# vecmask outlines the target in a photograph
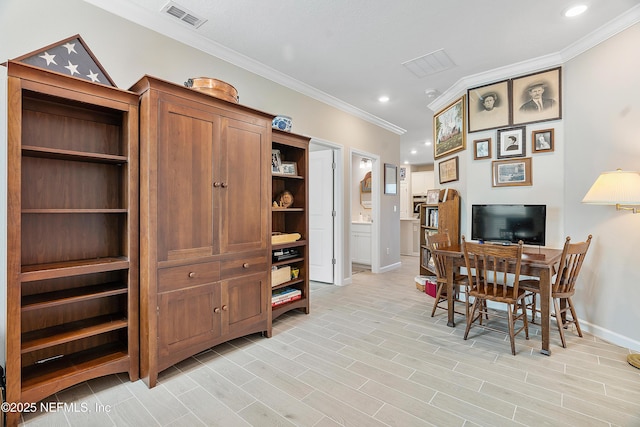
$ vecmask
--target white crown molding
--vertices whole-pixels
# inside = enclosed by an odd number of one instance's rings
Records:
[[[162,16],[159,12],[155,14],[125,0],[82,0],[104,10],[190,46],[279,84],[357,117],[399,135],[406,134],[406,130],[317,89],[224,46],[218,43],[210,41],[196,33],[193,29],[176,25],[167,25],[169,17]]]
[[[428,108],[435,112],[439,111],[453,101],[466,93],[468,88],[491,83],[561,65],[639,22],[640,22],[640,4],[605,24],[591,33],[565,48],[559,52],[524,61],[462,78],[449,88],[441,95],[429,104]]]

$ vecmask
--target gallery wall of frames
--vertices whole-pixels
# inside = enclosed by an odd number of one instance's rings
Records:
[[[561,66],[468,89],[466,94],[457,99],[434,115],[434,159],[439,161],[438,167],[440,184],[459,180],[458,157],[444,158],[467,148],[467,135],[482,131],[483,138],[472,140],[473,160],[491,160],[492,187],[532,186],[532,157],[526,157],[527,144],[531,144],[531,154],[550,153],[554,151],[554,128],[528,130],[526,126],[535,123],[558,120],[562,118]],[[486,131],[495,129],[495,137],[488,136]]]

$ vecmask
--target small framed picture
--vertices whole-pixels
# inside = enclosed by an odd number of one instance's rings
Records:
[[[457,155],[456,157],[439,162],[439,180],[440,184],[459,180],[459,163],[459,159]]]
[[[545,152],[554,152],[554,129],[545,129],[543,130],[537,130],[532,132],[532,152],[536,153]]]
[[[511,101],[509,80],[499,82],[474,88],[468,90],[467,96],[468,110],[468,131],[471,132],[508,126],[510,123]]]
[[[432,189],[427,191],[426,202],[426,204],[433,205],[438,204],[439,200],[439,196],[440,190],[438,189]]]
[[[484,139],[474,140],[474,160],[488,159],[492,157],[491,146],[491,138],[486,138]]]
[[[522,157],[526,155],[525,127],[518,127],[505,129],[501,129],[497,131],[498,138],[497,143],[497,158],[499,159],[503,158]]]
[[[493,187],[518,186],[532,186],[532,166],[531,157],[518,159],[500,160],[492,161],[492,183]]]
[[[513,98],[512,107],[512,124],[515,125],[561,119],[561,114],[562,110],[561,105],[562,100],[561,81],[561,67],[556,68],[512,79],[512,94]]]
[[[274,149],[272,149],[272,173],[280,173],[281,161],[281,155],[280,150]]]
[[[280,173],[287,175],[297,175],[297,166],[296,162],[282,162],[280,168]]]

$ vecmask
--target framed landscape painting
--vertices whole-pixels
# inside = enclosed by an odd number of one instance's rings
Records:
[[[462,150],[466,149],[466,124],[465,101],[465,96],[463,96],[446,107],[434,115],[434,121],[433,125],[434,131],[434,160],[447,155]]]

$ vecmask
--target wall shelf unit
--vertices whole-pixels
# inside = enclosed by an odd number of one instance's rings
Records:
[[[297,256],[279,261],[273,256],[271,267],[288,267],[298,270],[298,277],[272,287],[272,292],[288,288],[300,291],[300,298],[272,307],[272,319],[297,308],[307,314],[309,313],[309,266],[308,229],[308,147],[310,138],[274,129],[272,133],[272,150],[279,150],[281,161],[288,162],[295,162],[297,173],[292,175],[279,173],[272,170],[272,199],[275,203],[271,210],[271,224],[272,232],[285,233],[298,233],[302,237],[294,242],[271,244],[272,255],[283,250],[297,250]],[[277,206],[279,197],[285,191],[290,192],[293,198],[293,204],[287,208]]]

